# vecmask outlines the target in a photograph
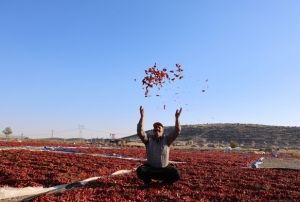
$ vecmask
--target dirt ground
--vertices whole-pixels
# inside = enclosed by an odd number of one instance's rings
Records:
[[[274,169],[275,168],[290,169],[299,170],[300,172],[300,158],[265,158],[263,161],[263,163],[258,165],[258,168],[270,168]]]

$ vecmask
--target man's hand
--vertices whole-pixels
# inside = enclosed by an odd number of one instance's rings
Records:
[[[148,144],[149,141],[147,135],[144,131],[143,127],[144,119],[144,110],[142,106],[140,106],[140,119],[138,123],[137,130],[137,134],[141,140],[145,145]]]
[[[181,131],[180,119],[179,118],[181,114],[182,110],[182,108],[178,109],[180,110],[177,109],[175,115],[175,129],[171,134],[167,136],[167,142],[169,146],[173,143],[176,138],[177,138]]]
[[[143,110],[142,106],[140,106],[140,116],[141,114],[140,119],[138,124],[140,125],[143,125],[144,119],[144,108]]]
[[[175,116],[177,120],[180,116],[182,111],[182,109],[181,107],[179,111],[177,108],[175,115]]]
[[[140,113],[141,117],[144,117],[144,108],[143,110],[142,106],[140,106]]]

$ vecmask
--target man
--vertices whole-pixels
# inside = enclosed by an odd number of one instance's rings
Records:
[[[145,134],[143,126],[144,122],[144,109],[140,105],[140,118],[139,122],[137,126],[137,134],[146,147],[147,161],[145,164],[137,168],[137,175],[140,179],[144,181],[144,186],[149,186],[151,182],[151,179],[162,180],[163,184],[171,185],[180,179],[180,171],[171,164],[169,164],[169,153],[171,145],[181,132],[180,120],[179,119],[182,109],[176,110],[175,117],[175,127],[174,131],[167,135],[164,135],[164,129],[162,124],[158,122],[153,124],[154,130],[154,135]]]

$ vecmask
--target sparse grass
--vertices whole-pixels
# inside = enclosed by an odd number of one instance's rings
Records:
[[[281,151],[278,153],[291,155],[294,156],[298,156],[296,157],[300,156],[300,150],[290,150],[286,151]]]

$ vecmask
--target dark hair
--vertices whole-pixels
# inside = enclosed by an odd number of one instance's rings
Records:
[[[162,127],[163,127],[163,124],[159,122],[155,122],[153,125],[154,128],[157,124],[158,125]]]

